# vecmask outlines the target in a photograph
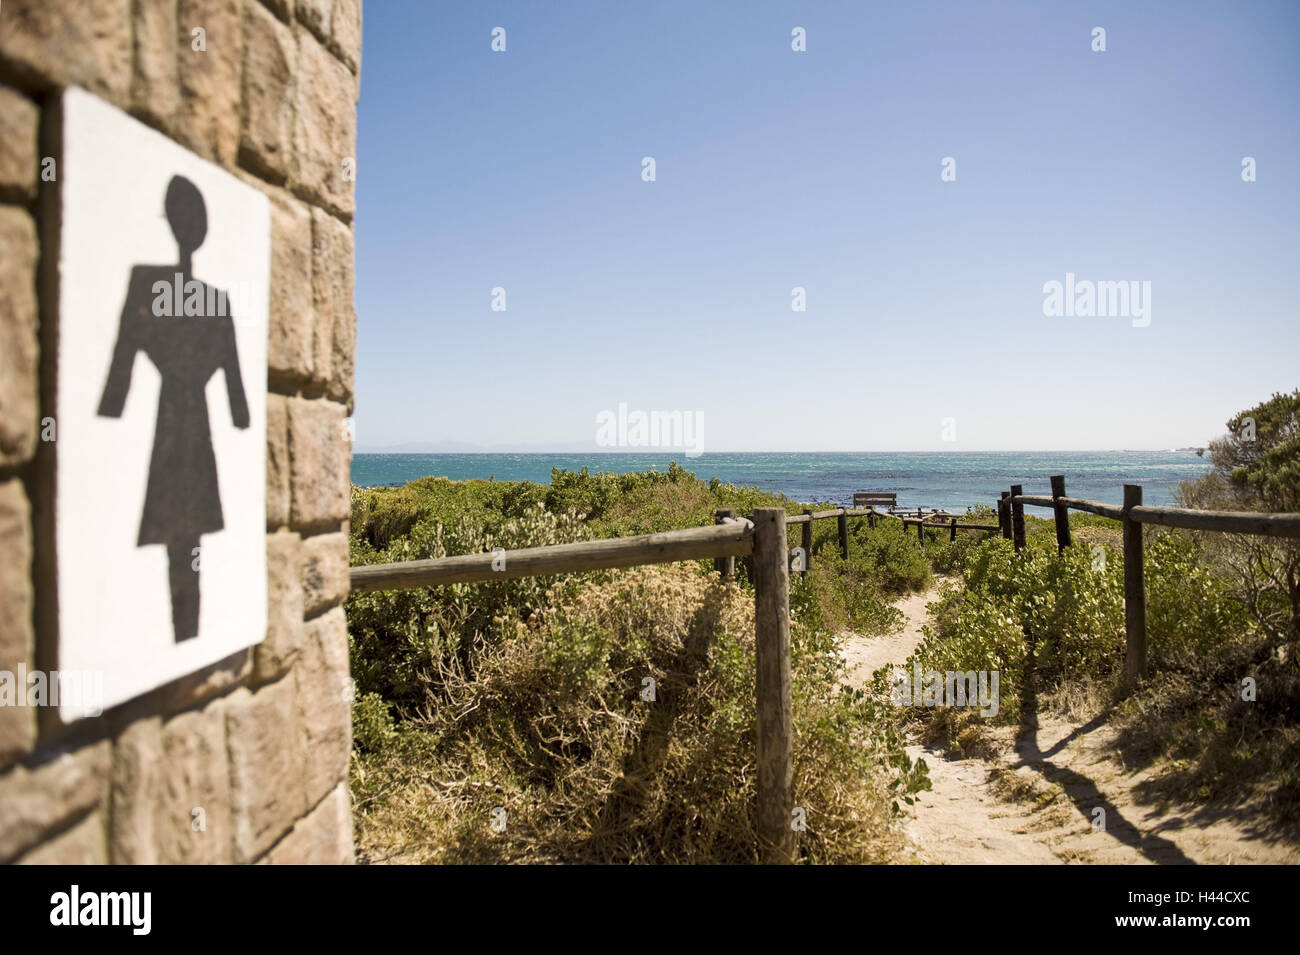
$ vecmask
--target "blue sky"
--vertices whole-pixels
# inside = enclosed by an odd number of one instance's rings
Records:
[[[767,3],[409,2],[370,0],[365,6],[357,188],[357,450],[454,441],[513,448],[594,445],[597,414],[619,407],[698,413],[708,450],[939,450],[1159,448],[1204,444],[1236,412],[1300,383],[1300,3]],[[1076,280],[1151,282],[1149,326],[1122,317],[1044,316],[1043,284]],[[1244,156],[1256,158],[1257,182],[1241,181]],[[806,288],[807,311],[791,311],[793,287]],[[807,52],[791,51],[791,30],[805,28]],[[956,159],[956,181],[940,181],[943,157]],[[506,52],[492,52],[492,29],[506,28]],[[641,180],[644,156],[655,157],[656,182]],[[506,311],[491,310],[493,287],[506,289]],[[1095,26],[1106,28],[1106,52],[1091,50]],[[943,419],[954,418],[956,442],[944,441]]]

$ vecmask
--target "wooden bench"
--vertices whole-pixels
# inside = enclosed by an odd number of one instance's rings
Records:
[[[897,504],[897,493],[889,492],[854,492],[853,497],[853,508],[884,506],[893,507]]]

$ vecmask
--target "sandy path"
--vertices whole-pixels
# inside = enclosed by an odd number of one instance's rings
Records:
[[[891,663],[901,663],[923,639],[921,628],[927,618],[926,604],[937,598],[942,578],[928,591],[907,596],[893,605],[905,614],[906,622],[901,633],[871,638],[848,634],[842,654],[849,668],[847,682],[854,686],[861,686],[876,669]]]
[[[1266,821],[1194,807],[1167,808],[1142,802],[1137,789],[1154,771],[1129,774],[1111,756],[1116,731],[1099,721],[1082,725],[1044,716],[1038,727],[1017,737],[1018,728],[1006,727],[996,731],[1003,752],[997,759],[953,759],[941,751],[916,744],[908,747],[909,756],[926,760],[933,789],[918,795],[904,828],[921,861],[946,864],[1169,863],[1300,863],[1300,847],[1275,840]],[[921,640],[927,604],[937,596],[938,586],[927,593],[910,595],[896,604],[908,619],[902,633],[879,638],[848,636],[843,653],[850,667],[849,682],[858,687],[880,666],[902,662]],[[1105,829],[1094,828],[1093,821],[1104,817]]]

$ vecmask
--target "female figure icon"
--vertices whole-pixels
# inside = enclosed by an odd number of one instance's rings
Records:
[[[117,341],[97,414],[117,418],[123,413],[136,352],[144,352],[160,374],[161,383],[148,481],[137,546],[163,544],[167,547],[174,638],[177,643],[198,636],[200,589],[198,551],[201,536],[225,528],[204,387],[219,368],[224,374],[232,420],[240,430],[249,427],[250,419],[239,366],[234,323],[225,306],[226,295],[193,278],[191,257],[207,236],[207,216],[202,194],[188,178],[172,177],[166,193],[165,212],[180,252],[177,264],[133,266],[120,320]],[[180,299],[185,289],[185,315],[156,305]]]

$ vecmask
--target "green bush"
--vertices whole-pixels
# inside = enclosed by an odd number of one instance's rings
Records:
[[[1189,535],[1180,532],[1149,535],[1144,548],[1149,665],[1159,668],[1177,659],[1204,655],[1248,631],[1251,625],[1247,609],[1234,595],[1230,582],[1212,572],[1205,560],[1201,545]]]
[[[753,595],[684,564],[617,571],[604,581],[587,580],[574,590],[554,589],[530,623],[512,620],[474,649],[473,680],[444,674],[444,699],[391,734],[367,698],[363,756],[353,771],[362,852],[395,851],[415,861],[704,862],[756,862]],[[816,609],[803,608],[792,627],[796,787],[808,827],[799,837],[800,858],[810,862],[877,862],[892,859],[902,843],[888,820],[928,784],[924,766],[909,761],[901,738],[879,701],[841,688],[843,669],[834,635],[815,625]],[[510,825],[500,834],[488,827],[497,806],[507,810]]]
[[[959,529],[954,540],[950,540],[950,534],[948,529],[938,524],[939,530],[927,530],[925,536],[924,556],[936,573],[947,575],[958,574],[963,571],[968,556],[975,547],[996,535],[997,531],[964,531]],[[996,510],[984,505],[968,508],[965,515],[958,518],[958,524],[996,525],[999,521]]]
[[[925,589],[931,581],[931,570],[923,551],[916,541],[915,532],[907,533],[900,520],[886,518],[877,520],[874,529],[864,518],[849,521],[849,561],[863,579],[870,581],[883,593],[898,595]],[[828,521],[831,531],[837,535],[834,525]]]
[[[359,693],[375,693],[402,712],[435,700],[443,671],[465,673],[472,661],[472,647],[491,637],[499,617],[526,619],[540,607],[551,582],[550,578],[523,578],[498,582],[352,594],[347,602],[352,671]],[[587,539],[589,531],[574,515],[556,515],[530,504],[521,516],[488,521],[479,516],[462,515],[449,525],[430,517],[415,524],[406,535],[378,550],[370,545],[364,529],[353,532],[352,564],[382,563],[486,552],[500,546],[506,550]]]
[[[997,720],[1010,723],[1020,718],[1027,692],[1056,687],[1065,681],[1112,677],[1123,667],[1126,650],[1122,556],[1101,544],[1068,547],[1058,555],[1054,536],[1036,535],[1019,555],[1014,553],[1011,543],[1000,538],[976,545],[968,556],[962,586],[950,589],[934,606],[934,626],[907,665],[919,662],[923,671],[999,670],[1001,702]],[[1203,654],[1242,634],[1247,626],[1245,611],[1232,599],[1228,585],[1200,563],[1196,545],[1185,535],[1148,531],[1145,562],[1149,664],[1157,669],[1175,658]]]
[[[1294,513],[1300,510],[1300,388],[1290,393],[1280,393],[1227,421],[1228,434],[1209,443],[1213,470],[1198,480],[1181,483],[1177,499],[1181,506],[1239,511]],[[1300,540],[1231,534],[1207,534],[1202,542],[1207,555],[1232,582],[1234,591],[1260,627],[1292,657],[1300,657]]]

